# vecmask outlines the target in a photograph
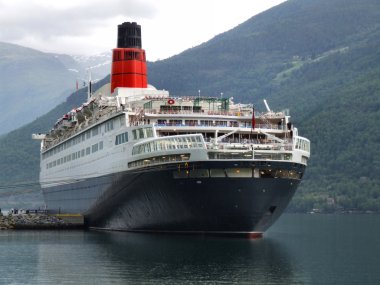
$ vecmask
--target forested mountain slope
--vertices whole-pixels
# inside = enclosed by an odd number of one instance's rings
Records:
[[[195,94],[199,89],[203,94],[231,96],[238,100],[254,103],[262,108],[262,99],[266,98],[273,108],[289,108],[294,120],[302,134],[312,140],[312,155],[305,179],[289,210],[298,211],[308,211],[314,208],[326,211],[347,210],[359,210],[380,211],[380,153],[379,147],[380,136],[378,124],[380,115],[380,2],[372,0],[357,1],[353,0],[293,0],[252,18],[234,29],[218,36],[208,42],[167,60],[155,63],[151,69],[151,82],[160,87],[164,86],[181,94]]]

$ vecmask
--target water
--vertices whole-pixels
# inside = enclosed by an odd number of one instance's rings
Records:
[[[185,284],[376,284],[380,284],[380,215],[282,215],[278,222],[268,231],[263,239],[253,240],[204,237],[137,234],[114,232],[76,231],[0,231],[0,284]]]

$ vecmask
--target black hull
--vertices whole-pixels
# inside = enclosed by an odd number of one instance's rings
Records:
[[[45,200],[49,209],[56,211],[84,214],[86,225],[92,228],[129,231],[193,233],[222,234],[231,234],[262,233],[280,216],[293,196],[300,181],[299,179],[265,177],[255,178],[227,178],[194,178],[174,179],[172,174],[180,168],[177,163],[138,171],[131,171],[80,181],[74,184],[52,187],[44,190]],[[252,162],[220,161],[218,162],[202,162],[186,165],[188,169],[237,168],[253,168]],[[297,171],[301,177],[305,166],[287,162],[262,162],[259,169],[279,169]]]

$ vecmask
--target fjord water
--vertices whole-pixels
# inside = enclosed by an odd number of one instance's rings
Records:
[[[380,215],[297,215],[285,214],[265,235],[263,239],[255,240],[191,236],[180,236],[88,231],[0,231],[0,284],[196,284],[380,284],[380,273],[378,269],[380,262]]]

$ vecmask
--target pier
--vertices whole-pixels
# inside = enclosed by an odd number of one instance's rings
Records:
[[[54,214],[56,215],[45,213],[26,213],[16,214],[10,213],[7,215],[3,215],[0,211],[0,230],[7,230],[30,229],[44,229],[48,230],[71,229],[80,229],[84,228],[84,220],[82,215],[76,214]]]

